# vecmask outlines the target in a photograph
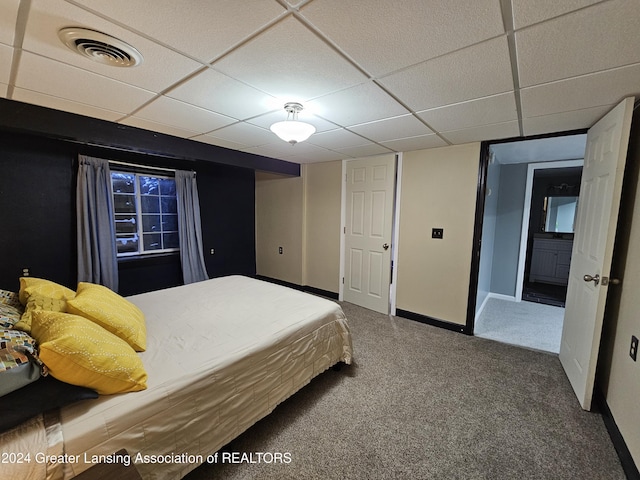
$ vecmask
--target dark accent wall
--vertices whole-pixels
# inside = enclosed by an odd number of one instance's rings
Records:
[[[199,162],[196,166],[201,213],[205,261],[210,277],[237,274],[256,275],[255,228],[255,174],[253,170]],[[212,256],[210,252],[212,248],[215,252]]]
[[[77,284],[75,191],[77,164],[77,156],[81,153],[103,158],[178,169],[195,170],[197,174],[206,265],[210,277],[232,274],[255,275],[255,206],[254,170],[206,160],[193,161],[164,157],[155,154],[121,151],[35,135],[0,131],[0,289],[16,290],[23,268],[29,268],[32,276],[47,278],[73,288]],[[182,273],[178,254],[120,261],[120,294],[128,295],[182,284]],[[211,248],[215,249],[214,256],[209,253]]]
[[[0,133],[0,288],[14,291],[19,287],[18,280],[23,268],[29,268],[32,276],[42,276],[68,286],[74,286],[76,276],[75,209],[75,177],[73,155],[68,147],[52,141]]]

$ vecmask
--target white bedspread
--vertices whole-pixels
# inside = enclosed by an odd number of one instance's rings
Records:
[[[66,456],[79,456],[80,463],[66,463],[66,476],[71,477],[90,467],[83,459],[97,455],[108,455],[125,448],[134,458],[139,454],[147,457],[148,462],[136,463],[136,467],[144,478],[180,478],[197,466],[198,455],[206,456],[213,453],[272,411],[278,404],[305,385],[314,377],[339,361],[350,363],[352,353],[351,338],[342,308],[334,302],[291,289],[241,276],[231,276],[129,297],[145,313],[147,329],[147,351],[140,354],[148,374],[148,390],[104,397],[63,408],[60,413]],[[180,453],[194,456],[184,463],[177,461]],[[170,455],[159,460],[158,455]]]

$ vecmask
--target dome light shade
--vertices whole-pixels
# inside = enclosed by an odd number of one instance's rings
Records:
[[[298,121],[297,118],[298,114],[303,108],[301,104],[294,102],[285,104],[285,109],[287,112],[287,120],[275,123],[271,125],[270,130],[283,140],[293,145],[306,140],[317,130],[314,126],[305,122]]]
[[[316,131],[315,127],[308,123],[292,120],[288,120],[275,123],[271,125],[270,130],[283,140],[292,144],[292,145],[307,140]]]

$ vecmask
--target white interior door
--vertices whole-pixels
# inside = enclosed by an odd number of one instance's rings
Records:
[[[346,206],[345,233],[344,300],[384,314],[389,313],[389,299],[391,268],[391,247],[395,174],[395,154],[347,161],[346,176]]]
[[[630,97],[624,100],[589,130],[585,155],[569,279],[563,330],[560,351],[560,360],[582,407],[590,411],[606,299],[617,223],[623,174],[626,158],[634,99]]]

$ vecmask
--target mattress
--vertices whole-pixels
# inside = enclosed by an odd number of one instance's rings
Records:
[[[64,464],[65,477],[70,478],[91,467],[94,462],[123,448],[127,450],[136,462],[136,467],[144,479],[167,479],[180,478],[207,460],[207,456],[215,452],[273,410],[276,406],[305,385],[314,377],[338,362],[350,363],[352,355],[351,337],[343,311],[335,302],[277,285],[241,276],[230,276],[129,297],[145,314],[147,330],[147,350],[140,355],[148,374],[148,387],[145,391],[106,396],[61,408],[60,418],[66,458],[73,460]]]

